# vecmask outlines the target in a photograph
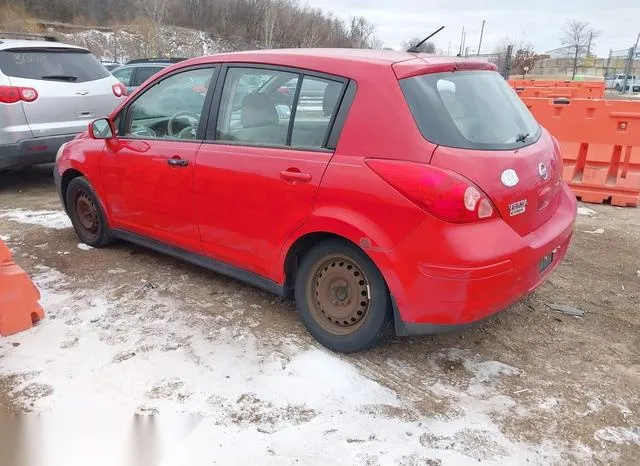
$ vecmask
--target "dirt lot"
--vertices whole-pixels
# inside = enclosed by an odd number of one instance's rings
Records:
[[[407,339],[393,338],[377,349],[351,356],[337,356],[316,345],[300,325],[292,304],[209,272],[124,243],[100,251],[81,245],[60,209],[48,166],[18,174],[0,175],[0,234],[41,289],[48,318],[30,331],[0,340],[0,413],[41,412],[73,410],[120,410],[131,413],[191,413],[202,417],[180,456],[182,464],[198,464],[208,454],[227,464],[264,458],[264,464],[476,464],[480,462],[507,464],[640,464],[640,210],[588,205],[592,215],[579,215],[574,240],[565,261],[543,286],[524,301],[477,328],[464,333]],[[585,310],[584,317],[568,316],[547,307],[556,302]]]

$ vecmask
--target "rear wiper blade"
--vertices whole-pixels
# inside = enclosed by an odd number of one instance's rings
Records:
[[[45,76],[41,76],[40,80],[41,79],[46,80],[56,80],[73,82],[77,81],[78,77],[77,76],[69,75],[47,75]]]
[[[521,133],[516,136],[516,142],[525,142],[526,140],[530,135],[529,133]]]

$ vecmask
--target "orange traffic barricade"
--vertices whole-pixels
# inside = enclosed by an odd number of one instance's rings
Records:
[[[561,99],[523,98],[524,102],[542,126],[548,129],[558,140],[562,146],[564,167],[563,177],[568,182],[578,198],[585,202],[596,203],[610,202],[618,206],[637,206],[640,201],[640,101],[612,101],[597,99],[572,100]]]
[[[604,97],[605,89],[604,81],[573,81],[551,80],[509,79],[509,83],[521,97],[542,97],[553,98],[555,97],[600,99]]]
[[[44,311],[38,302],[40,298],[40,293],[24,270],[13,262],[11,252],[4,243],[0,240],[0,336],[7,336],[31,328],[34,323],[44,318]]]

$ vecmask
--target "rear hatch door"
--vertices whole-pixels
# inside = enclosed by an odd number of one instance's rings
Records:
[[[561,166],[550,135],[545,131],[537,142],[519,149],[500,151],[489,151],[463,150],[439,146],[434,153],[431,164],[454,171],[466,177],[480,188],[489,196],[505,222],[521,235],[526,235],[544,224],[557,210],[560,198],[561,179]]]
[[[494,203],[505,222],[521,235],[530,233],[549,219],[558,208],[562,169],[559,151],[551,136],[541,128],[518,96],[498,73],[488,70],[472,70],[429,73],[401,79],[400,84],[418,127],[425,138],[438,145],[431,158],[432,165],[454,171],[466,177],[484,191]]]
[[[27,121],[35,137],[39,137],[72,134],[83,131],[91,119],[107,116],[120,102],[113,92],[112,85],[118,82],[95,57],[85,50],[72,48],[51,47],[33,48],[11,49],[0,51],[3,72],[7,75],[12,86],[31,87],[39,93],[36,102],[22,102]]]

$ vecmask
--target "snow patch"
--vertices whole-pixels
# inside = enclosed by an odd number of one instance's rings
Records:
[[[89,251],[94,249],[94,248],[84,243],[80,243],[77,245],[78,249],[85,251]]]
[[[71,228],[72,225],[70,220],[64,211],[60,210],[41,210],[13,209],[5,210],[0,210],[0,218],[4,218],[18,223],[34,225],[38,225],[46,228],[55,229],[62,229]]]
[[[495,388],[504,377],[519,377],[523,371],[496,361],[486,361],[467,351],[451,349],[435,356],[446,362],[457,361],[473,375],[468,388],[459,387],[440,372],[436,382],[425,388],[450,400],[455,411],[452,416],[423,415],[394,391],[366,376],[353,362],[291,336],[255,334],[250,319],[233,299],[227,313],[213,314],[176,298],[159,284],[105,285],[84,289],[71,288],[72,279],[53,269],[40,265],[32,278],[41,291],[46,318],[35,327],[12,338],[19,346],[0,346],[1,374],[34,374],[14,391],[30,395],[25,401],[38,413],[94,412],[160,414],[186,413],[204,417],[185,439],[167,453],[162,466],[210,464],[212,457],[222,464],[244,464],[261,457],[262,464],[289,464],[294,457],[304,464],[357,464],[368,458],[384,464],[475,464],[479,461],[520,464],[526,459],[536,463],[546,464],[560,460],[553,444],[531,445],[505,437],[492,414],[511,411],[517,403]],[[403,369],[400,360],[394,366]]]
[[[577,213],[578,215],[582,215],[590,217],[592,217],[598,213],[594,210],[586,207],[582,207],[580,205],[577,209]]]
[[[595,432],[594,437],[596,440],[614,443],[619,445],[626,444],[634,444],[640,446],[640,427],[606,427]]]

